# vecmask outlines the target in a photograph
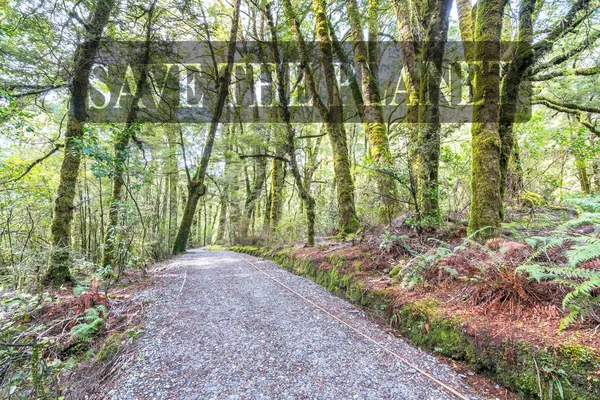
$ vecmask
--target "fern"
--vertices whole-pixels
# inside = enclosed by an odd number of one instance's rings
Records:
[[[583,237],[579,238],[579,241],[584,243],[572,246],[565,254],[569,260],[569,264],[571,267],[575,267],[580,264],[595,259],[600,258],[600,239],[589,237]]]
[[[575,196],[565,199],[565,203],[572,204],[580,210],[586,212],[596,213],[600,213],[600,194],[595,196],[575,197]]]
[[[84,316],[78,318],[77,321],[80,322],[69,331],[72,337],[82,341],[89,341],[93,335],[97,333],[103,325],[108,313],[105,307],[101,305],[96,307],[87,309]]]
[[[585,225],[593,225],[600,226],[600,212],[595,212],[593,213],[584,213],[580,215],[576,218],[566,222],[562,224],[556,229],[555,233],[564,232],[570,229],[576,228]]]
[[[600,238],[589,235],[578,235],[569,231],[574,228],[585,225],[600,225],[600,213],[586,213],[571,221],[566,222],[557,228],[550,237],[532,237],[527,241],[529,245],[538,249],[528,259],[525,264],[517,268],[519,272],[527,274],[529,278],[538,281],[549,281],[573,289],[563,298],[562,305],[568,314],[561,321],[560,330],[579,320],[584,321],[590,317],[600,323],[600,317],[595,313],[600,305],[600,296],[594,296],[593,292],[600,289],[600,270],[583,268],[580,264],[600,258]],[[568,265],[555,265],[548,263],[534,262],[542,254],[554,248],[563,246],[570,244],[569,249],[564,252]]]

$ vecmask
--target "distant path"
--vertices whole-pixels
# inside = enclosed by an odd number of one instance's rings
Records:
[[[273,263],[249,256],[226,251],[194,250],[169,264],[148,296],[156,300],[148,307],[146,332],[136,343],[136,356],[107,395],[113,399],[416,399],[438,400],[457,398],[438,384],[383,350],[377,345],[336,318],[341,320],[456,390],[474,399],[474,393],[452,369],[431,356],[390,335],[351,304],[331,294],[313,282],[280,269]],[[243,258],[298,293],[293,293],[258,270]],[[324,311],[314,306],[309,300],[319,305]]]

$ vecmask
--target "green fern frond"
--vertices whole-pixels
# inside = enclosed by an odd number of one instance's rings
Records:
[[[600,241],[596,240],[596,243],[590,242],[586,243],[572,246],[570,250],[566,251],[565,254],[571,267],[576,267],[580,264],[588,261],[600,258]]]
[[[578,217],[572,220],[566,222],[562,224],[557,228],[555,232],[564,232],[570,229],[576,228],[585,225],[600,225],[600,212],[593,213],[583,213]]]
[[[569,314],[566,315],[561,321],[559,326],[559,330],[563,330],[564,329],[571,324],[577,321],[578,318],[580,314],[580,308],[576,307],[574,307],[570,309]]]
[[[596,289],[600,288],[600,274],[597,274],[597,276],[582,283],[575,288],[575,290],[567,294],[563,300],[563,307],[567,306],[579,297],[585,296],[586,297],[591,297],[591,292]]]

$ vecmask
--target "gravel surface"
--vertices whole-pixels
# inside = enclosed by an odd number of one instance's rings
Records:
[[[106,396],[113,399],[423,399],[441,400],[457,398],[440,386],[339,321],[266,276],[242,258],[250,260],[262,270],[376,341],[470,398],[477,399],[475,390],[468,387],[458,373],[432,356],[411,346],[402,340],[391,336],[353,305],[331,294],[311,281],[292,274],[265,260],[227,251],[209,251],[194,250],[172,262],[147,295],[153,302],[148,306],[146,332],[136,341],[134,358]]]

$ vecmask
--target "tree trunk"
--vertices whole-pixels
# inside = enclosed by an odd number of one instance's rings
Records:
[[[284,196],[283,195],[283,191],[285,183],[285,166],[282,160],[274,159],[272,161],[271,181],[270,204],[269,211],[270,229],[275,231],[281,218],[282,213]]]
[[[315,242],[315,232],[314,228],[315,222],[315,202],[307,189],[308,182],[303,183],[296,159],[295,134],[291,121],[290,112],[288,106],[288,95],[285,82],[280,78],[285,76],[285,64],[282,63],[280,56],[277,37],[278,37],[271,13],[269,3],[265,8],[265,13],[271,34],[271,44],[273,51],[275,64],[277,69],[277,80],[276,85],[279,98],[279,112],[285,124],[286,151],[290,159],[289,162],[291,171],[298,189],[300,197],[306,206],[307,230],[307,246],[313,246]]]
[[[245,214],[240,233],[242,237],[247,237],[248,229],[253,212],[255,208],[255,204],[261,193],[265,182],[266,161],[266,157],[260,157],[255,160],[255,166],[254,183],[252,188],[249,192],[244,207]],[[253,120],[256,125],[255,126],[259,133],[261,132],[265,133],[264,127],[257,125],[260,123],[259,116],[258,104],[255,103],[253,110]],[[258,153],[262,154],[266,153],[268,138],[263,135],[265,142],[258,147]],[[248,73],[247,76],[249,82],[253,83],[254,75],[251,68],[247,68]],[[253,100],[255,97],[254,88],[254,84],[250,84],[250,95]]]
[[[354,201],[354,183],[351,174],[346,133],[343,121],[343,110],[336,79],[336,75],[333,60],[332,44],[329,35],[325,2],[321,0],[313,0],[313,10],[315,17],[317,43],[324,72],[324,77],[327,96],[327,111],[324,116],[332,149],[339,218],[340,235],[354,233],[359,227],[359,221],[356,213]]]
[[[86,105],[88,94],[89,75],[99,44],[103,30],[107,23],[113,4],[113,0],[99,0],[92,13],[90,23],[87,28],[86,41],[77,47],[72,80],[70,86],[70,106],[68,116],[64,150],[64,156],[61,167],[60,178],[51,226],[51,238],[52,250],[49,261],[49,268],[44,279],[46,283],[56,286],[72,280],[69,268],[71,265],[70,244],[71,222],[73,217],[75,189],[81,160],[81,153],[78,142],[83,137],[83,124],[87,118],[86,111]]]
[[[222,193],[220,201],[220,205],[221,205],[219,213],[219,217],[217,233],[216,238],[216,244],[222,245],[225,234],[225,230],[227,221],[228,197],[226,193]]]
[[[591,188],[589,176],[587,172],[587,166],[585,158],[575,157],[575,166],[577,170],[577,175],[580,185],[581,191],[588,196],[591,192]]]
[[[417,214],[417,218],[421,219],[421,212],[416,195],[419,186],[418,177],[418,135],[420,80],[418,66],[419,50],[413,29],[410,19],[411,14],[408,0],[393,0],[394,7],[396,15],[400,44],[402,52],[403,72],[404,84],[406,92],[406,112],[407,148],[407,160],[409,175],[409,186],[415,200],[414,204]]]
[[[126,167],[128,156],[128,148],[131,136],[135,135],[135,123],[139,106],[138,104],[146,87],[148,63],[150,59],[151,31],[153,14],[155,3],[152,3],[148,12],[148,16],[145,51],[139,62],[142,68],[136,87],[136,93],[133,95],[127,118],[125,129],[118,133],[117,140],[114,146],[114,155],[113,188],[109,211],[108,224],[104,241],[102,260],[101,264],[105,267],[113,265],[114,253],[118,236],[118,222],[121,212],[122,193],[124,185],[123,177]]]
[[[428,22],[426,26],[424,42],[422,52],[420,88],[419,97],[419,125],[418,148],[419,158],[418,167],[418,196],[423,223],[427,225],[436,225],[439,220],[439,190],[438,183],[441,127],[439,106],[442,66],[448,29],[448,19],[452,0],[438,0],[430,4],[431,8],[427,10]]]
[[[207,135],[200,163],[193,177],[191,177],[188,183],[188,195],[182,218],[178,232],[174,242],[172,254],[176,255],[186,250],[190,229],[197,203],[200,197],[204,195],[206,188],[204,181],[214,142],[216,133],[226,100],[228,95],[232,69],[236,48],[236,43],[239,20],[240,8],[241,0],[235,0],[232,22],[232,28],[228,44],[227,65],[223,74],[219,79],[219,87],[217,100]]]
[[[515,139],[513,145],[513,154],[510,163],[511,167],[509,170],[508,181],[507,186],[515,196],[522,191],[524,186],[523,175],[523,170],[520,157],[520,153],[518,143]]]
[[[174,131],[170,130],[167,133],[167,138],[169,150],[167,163],[168,185],[168,239],[167,241],[168,249],[170,249],[174,236],[174,230],[177,223],[178,215],[178,185],[179,181],[177,147],[177,140]]]
[[[594,191],[600,193],[600,157],[595,157],[593,161],[592,167],[594,180]]]
[[[504,199],[505,195],[508,170],[514,143],[513,134],[513,125],[517,118],[519,95],[521,82],[533,65],[534,53],[531,47],[531,42],[533,39],[533,29],[532,16],[535,8],[536,0],[521,0],[519,14],[519,26],[516,52],[507,72],[502,81],[500,94],[499,129],[501,142],[500,165],[500,196],[502,215],[502,219],[504,216]]]
[[[478,4],[476,11],[477,15],[475,27],[475,59],[478,63],[474,76],[474,100],[472,130],[472,192],[469,227],[469,234],[477,232],[477,236],[483,238],[494,237],[499,234],[502,213],[500,195],[500,155],[501,145],[498,120],[499,116],[499,85],[500,81],[499,66],[500,39],[501,35],[503,7],[504,0],[481,0]]]
[[[356,0],[347,0],[347,9],[352,31],[354,62],[362,83],[362,104],[357,104],[363,111],[361,115],[366,138],[369,145],[369,156],[376,169],[375,175],[380,199],[380,220],[386,224],[390,223],[397,211],[396,194],[396,187],[394,181],[390,179],[388,170],[393,167],[393,162],[388,137],[381,107],[378,77],[378,64],[379,54],[377,44],[378,39],[377,35],[378,29],[376,22],[379,8],[379,0],[369,0],[369,33],[368,50],[364,40],[358,7]]]

